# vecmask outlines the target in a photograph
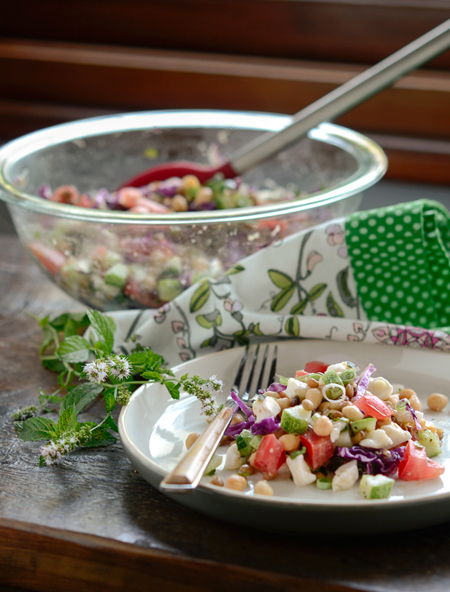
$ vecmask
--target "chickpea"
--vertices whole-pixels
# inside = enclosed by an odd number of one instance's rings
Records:
[[[333,429],[333,423],[328,417],[324,416],[320,416],[315,422],[313,428],[314,432],[319,436],[329,436]]]
[[[291,402],[290,402],[289,398],[285,397],[283,398],[279,398],[277,401],[278,405],[280,406],[281,410],[283,410],[291,406]]]
[[[239,413],[236,413],[233,417],[230,423],[231,425],[235,425],[244,421],[244,420],[243,416]]]
[[[389,425],[392,424],[392,421],[390,417],[387,417],[382,420],[378,420],[376,425],[377,427],[377,429],[382,427],[383,426]]]
[[[254,466],[254,461],[256,456],[256,452],[253,452],[248,459],[247,463],[251,466]]]
[[[225,482],[225,487],[231,489],[238,491],[243,491],[247,486],[247,479],[244,477],[240,475],[235,474],[228,477]]]
[[[169,204],[174,211],[179,212],[187,211],[189,208],[188,203],[185,197],[181,195],[178,194],[174,196]]]
[[[415,393],[410,397],[409,402],[412,408],[417,411],[422,411],[422,404],[419,399],[417,395]]]
[[[181,191],[186,192],[191,189],[195,189],[201,186],[198,178],[194,175],[186,175],[186,176],[182,178],[182,180],[180,188]]]
[[[273,496],[274,492],[273,489],[266,480],[260,480],[255,484],[254,493],[260,495]]]
[[[304,399],[302,402],[302,407],[308,411],[311,411],[315,409],[314,403],[308,399]]]
[[[193,446],[200,436],[200,434],[198,433],[192,433],[188,435],[185,441],[186,448],[189,449]]]
[[[201,187],[197,192],[194,200],[196,205],[198,205],[211,202],[213,198],[213,192],[211,188],[209,187]]]
[[[361,420],[364,416],[364,415],[359,408],[355,405],[348,405],[342,408],[342,415],[351,421]]]
[[[352,439],[352,443],[355,445],[359,444],[366,436],[366,431],[362,430],[361,430],[350,439]]]
[[[224,483],[222,479],[216,475],[215,475],[211,478],[210,483],[210,484],[215,485],[219,487],[223,487],[224,485]]]
[[[293,451],[298,449],[300,444],[300,438],[298,435],[294,434],[286,434],[282,436],[281,436],[279,440],[283,445],[284,448],[286,452],[293,452]]]
[[[448,398],[444,395],[438,393],[434,393],[429,396],[427,400],[427,404],[430,409],[434,411],[442,411],[446,406],[448,402]]]
[[[306,393],[306,394],[305,398],[312,402],[313,406],[314,405],[313,409],[316,409],[321,403],[323,398],[322,391],[318,388],[310,388]]]
[[[398,392],[400,398],[405,398],[409,400],[413,395],[416,395],[416,392],[414,390],[406,388],[402,388],[404,389],[401,389],[399,393]]]

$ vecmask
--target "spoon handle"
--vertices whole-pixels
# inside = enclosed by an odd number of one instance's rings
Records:
[[[320,123],[331,120],[350,110],[383,89],[389,86],[399,78],[433,58],[450,47],[450,19],[440,25],[375,65],[371,67],[300,111],[292,117],[292,122],[282,130],[275,133],[269,132],[259,136],[232,155],[229,160],[230,165],[238,174],[242,174],[296,141]]]
[[[220,442],[233,414],[233,408],[225,406],[207,428],[172,471],[162,480],[159,487],[163,492],[170,493],[181,493],[193,491],[197,486],[207,466]]]

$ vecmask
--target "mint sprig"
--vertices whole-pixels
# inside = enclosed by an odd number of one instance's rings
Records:
[[[150,349],[137,344],[132,352],[128,355],[114,353],[114,334],[117,329],[112,318],[94,310],[88,310],[86,314],[66,313],[51,320],[49,316],[37,320],[43,331],[43,338],[40,350],[41,361],[44,368],[57,373],[59,388],[48,394],[39,388],[37,406],[32,405],[13,414],[17,434],[23,441],[47,441],[40,448],[39,465],[45,466],[58,464],[64,456],[78,448],[105,446],[115,443],[118,430],[112,414],[117,405],[126,405],[133,391],[143,384],[156,383],[163,384],[173,399],[178,399],[182,390],[198,398],[202,404],[202,410],[206,416],[212,417],[218,412],[213,393],[221,389],[222,383],[214,376],[208,379],[185,375],[178,380],[167,366],[164,358]],[[79,416],[92,403],[101,396],[105,409],[105,416],[99,423],[79,421]],[[59,413],[56,422],[44,415],[53,412]]]

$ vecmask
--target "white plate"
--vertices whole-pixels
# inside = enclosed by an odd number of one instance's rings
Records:
[[[401,530],[436,524],[450,520],[450,457],[448,433],[450,429],[449,408],[441,412],[426,412],[426,417],[446,431],[442,454],[434,459],[445,465],[446,471],[441,478],[420,482],[396,481],[389,500],[364,500],[356,484],[352,489],[335,493],[331,490],[321,491],[315,485],[299,488],[289,479],[271,481],[275,494],[272,498],[253,494],[253,484],[261,475],[251,476],[249,488],[242,493],[210,485],[210,478],[204,478],[196,491],[186,494],[173,494],[169,497],[200,512],[225,520],[264,529],[289,532],[362,533]],[[123,408],[119,420],[119,434],[126,453],[134,466],[149,483],[155,487],[186,451],[184,442],[189,432],[203,432],[207,425],[197,400],[184,394],[178,402],[171,399],[164,387],[155,384],[143,387],[134,393],[127,407]],[[372,362],[377,369],[375,375],[385,377],[393,383],[399,383],[416,390],[422,401],[425,411],[427,396],[435,391],[450,395],[449,355],[435,351],[383,345],[370,345],[309,340],[289,340],[278,342],[278,373],[290,377],[309,360],[321,360],[329,364],[348,359],[363,368]],[[221,402],[225,401],[244,348],[236,348],[203,357],[177,366],[174,370],[178,377],[187,372],[207,378],[213,374],[224,380],[226,388],[219,398]],[[231,473],[223,471],[224,478]]]

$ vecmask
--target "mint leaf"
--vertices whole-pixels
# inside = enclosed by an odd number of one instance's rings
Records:
[[[156,354],[150,349],[145,349],[147,350],[132,353],[128,358],[129,364],[130,362],[136,372],[141,373],[145,371],[162,372],[160,371],[168,372],[165,368],[163,369],[165,362],[164,358],[160,355]]]
[[[59,437],[69,433],[73,431],[77,424],[77,415],[74,404],[66,408],[62,413],[59,418],[58,423],[56,427],[57,436]]]
[[[59,357],[64,361],[70,363],[85,362],[89,359],[90,351],[90,345],[87,340],[77,335],[70,336],[65,339],[56,352]]]
[[[116,400],[114,395],[114,391],[110,389],[110,390],[104,392],[103,397],[105,403],[105,407],[106,411],[110,412],[111,411],[115,408],[116,404]]]
[[[114,420],[110,414],[106,419],[104,424],[117,433],[118,433],[118,428]]]
[[[167,381],[162,382],[166,387],[170,394],[173,399],[179,399],[180,397],[180,384]]]
[[[78,414],[103,391],[103,387],[101,385],[90,383],[82,383],[69,391],[66,396],[62,399],[60,407],[60,416],[69,406],[74,406],[76,414]]]
[[[92,435],[91,439],[81,445],[83,448],[87,448],[104,446],[108,446],[115,443],[117,440],[108,430],[106,427],[101,426],[101,427],[92,431]]]
[[[142,377],[147,380],[160,381],[162,377],[161,373],[156,372],[152,371],[147,371],[142,373]]]
[[[54,421],[44,417],[32,417],[23,422],[15,422],[15,429],[21,439],[25,441],[31,441],[48,440],[56,437],[57,433],[56,429],[57,427]]]
[[[92,310],[88,310],[87,314],[91,323],[91,327],[95,333],[98,340],[96,346],[103,351],[106,355],[111,353],[114,345],[114,332],[116,328],[115,324],[112,318],[104,315],[98,311]]]

